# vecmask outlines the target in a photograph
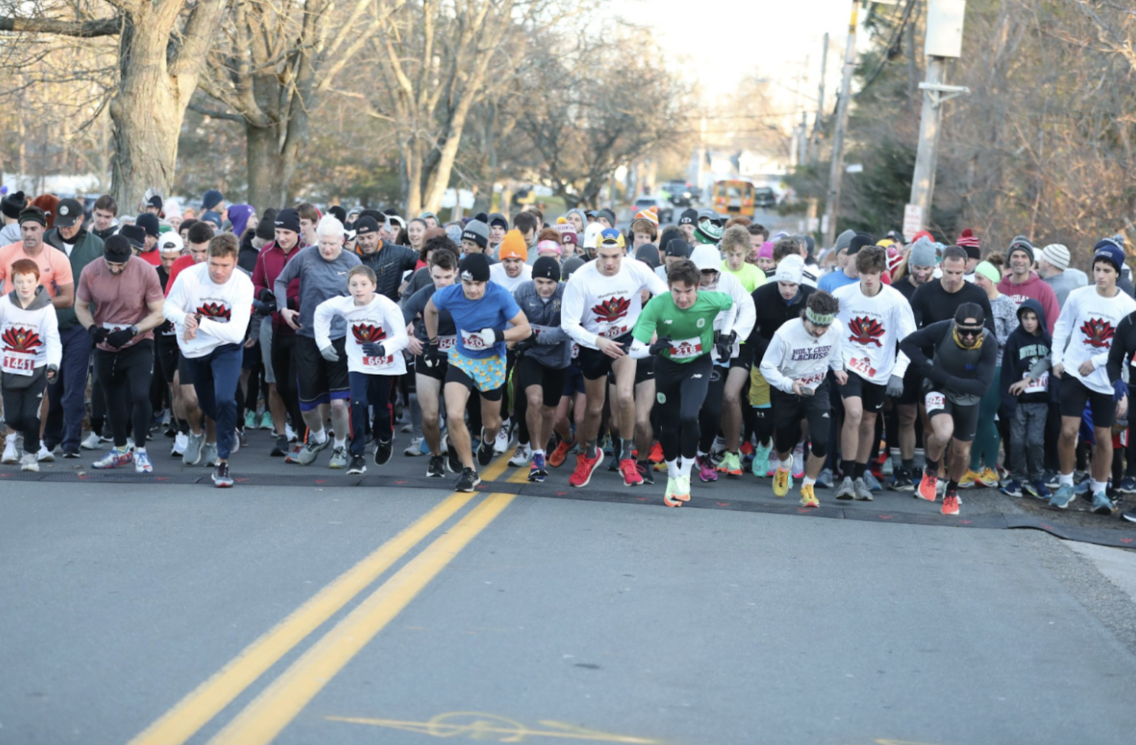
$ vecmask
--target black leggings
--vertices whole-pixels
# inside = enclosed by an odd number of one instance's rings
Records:
[[[774,452],[779,453],[791,453],[801,439],[802,433],[801,421],[808,421],[811,451],[817,458],[824,458],[828,453],[827,444],[830,400],[829,399],[827,380],[817,387],[813,396],[800,396],[786,393],[778,389],[771,389],[771,407],[775,413],[774,424]]]
[[[18,389],[3,388],[2,395],[5,420],[8,427],[24,436],[24,452],[36,454],[40,447],[40,412],[46,385],[44,368],[37,369],[29,387]]]
[[[293,429],[299,438],[303,439],[305,426],[299,404],[299,394],[297,376],[292,364],[292,353],[297,337],[293,335],[284,335],[276,328],[272,338],[271,360],[278,393],[283,401],[287,415],[291,419]]]
[[[710,373],[710,379],[705,398],[699,417],[700,432],[699,451],[705,453],[710,452],[721,425],[725,383],[728,373],[728,369],[714,364]]]
[[[699,414],[706,399],[713,366],[710,355],[706,354],[689,363],[678,364],[661,357],[655,359],[656,408],[659,413],[659,438],[666,461],[676,460],[680,455],[685,458],[693,459],[697,454],[700,437]]]
[[[154,361],[154,344],[152,340],[146,339],[114,353],[95,348],[94,362],[99,380],[106,397],[108,419],[110,423],[116,447],[121,449],[127,445],[127,422],[132,421],[135,446],[140,449],[145,446],[152,414],[150,390]]]

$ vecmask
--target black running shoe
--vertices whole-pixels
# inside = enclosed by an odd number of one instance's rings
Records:
[[[444,456],[440,455],[431,455],[429,461],[427,472],[427,477],[432,478],[440,478],[444,477]]]
[[[393,451],[393,441],[389,440],[383,441],[379,440],[376,444],[376,448],[374,452],[374,461],[376,465],[382,466],[390,461]]]
[[[227,462],[223,461],[219,461],[214,467],[214,471],[212,475],[212,479],[216,488],[228,488],[233,486],[234,481],[230,474]]]
[[[464,470],[455,447],[447,435],[444,439],[444,443],[447,453],[446,464],[451,473],[455,473],[460,474]]]
[[[358,474],[362,474],[366,472],[366,468],[365,459],[360,455],[351,455],[350,462],[347,472],[348,475]]]
[[[484,429],[482,429],[482,437],[476,455],[478,463],[483,467],[487,466],[491,463],[495,453],[492,441],[486,441]]]
[[[637,461],[636,466],[638,472],[643,480],[643,484],[654,485],[653,472],[650,462]]]
[[[915,485],[910,475],[906,469],[902,467],[894,469],[893,477],[891,482],[888,486],[892,491],[907,492],[914,491]]]
[[[270,453],[270,457],[283,457],[287,455],[290,449],[288,439],[286,435],[280,435],[275,438],[275,442],[273,448]]]
[[[477,474],[472,468],[464,468],[457,482],[456,491],[461,492],[473,492],[477,486],[482,482]]]

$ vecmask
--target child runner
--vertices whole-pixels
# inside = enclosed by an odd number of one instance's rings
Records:
[[[1051,495],[1043,480],[1044,443],[1048,409],[1053,396],[1049,383],[1049,375],[1052,340],[1046,329],[1045,315],[1040,302],[1028,297],[1017,310],[1019,325],[1010,335],[1003,350],[1001,388],[1002,406],[1010,418],[1010,456],[1011,478],[1002,488],[1003,493],[1020,498],[1025,491],[1038,498],[1048,500]],[[1117,347],[1115,341],[1109,357]]]

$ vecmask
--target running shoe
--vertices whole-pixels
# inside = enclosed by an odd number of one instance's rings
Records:
[[[13,465],[21,461],[20,455],[16,443],[16,436],[10,434],[6,439],[2,457],[0,457],[0,463],[7,465]]]
[[[582,452],[577,454],[577,460],[575,469],[569,478],[569,482],[571,486],[579,488],[587,486],[594,472],[602,462],[604,457],[603,451],[597,448],[595,457],[589,457],[586,453]]]
[[[463,492],[473,492],[477,486],[481,481],[476,471],[471,468],[463,468],[457,482],[456,491]]]
[[[173,444],[170,453],[171,457],[180,457],[184,455],[188,447],[189,441],[188,435],[184,433],[179,432],[175,435]]]
[[[186,447],[182,457],[184,465],[194,466],[198,465],[201,461],[204,442],[204,433],[195,435],[191,433],[187,436]]]
[[[956,490],[950,489],[945,494],[941,509],[941,514],[946,515],[959,515],[959,501]]]
[[[791,470],[778,466],[775,472],[773,482],[773,492],[775,497],[782,498],[787,494],[790,487],[790,482]]]
[[[803,484],[801,487],[801,494],[800,503],[803,507],[810,508],[819,508],[819,501],[815,495],[813,484]]]
[[[121,465],[125,465],[133,461],[133,452],[129,449],[118,450],[117,448],[111,448],[103,458],[93,463],[92,467],[96,469],[112,469]]]
[[[717,470],[713,464],[707,456],[696,456],[696,463],[700,480],[704,483],[711,482],[716,482],[718,478],[717,474]]]
[[[424,455],[423,449],[424,437],[413,437],[404,452],[404,456],[409,457],[418,457]]]
[[[740,456],[744,458],[753,455],[754,451],[753,444],[749,441],[745,441],[740,445],[739,452]]]
[[[913,491],[915,487],[910,474],[907,470],[901,466],[893,470],[893,477],[889,487],[891,490],[899,492],[908,492]]]
[[[981,471],[976,479],[977,483],[988,488],[998,488],[999,486],[1000,480],[996,471],[993,468],[987,467]]]
[[[1049,500],[1052,495],[1051,491],[1043,480],[1038,480],[1030,484],[1023,485],[1023,489],[1033,497],[1043,500]]]
[[[850,501],[855,499],[856,494],[852,476],[845,476],[836,491],[835,498],[842,501]]]
[[[663,500],[665,505],[669,507],[681,507],[683,502],[675,497],[676,485],[677,479],[673,477],[668,477],[667,484]]]
[[[855,499],[861,501],[872,501],[873,497],[872,493],[865,482],[865,478],[859,478],[854,480],[853,485]]]
[[[491,443],[486,440],[484,427],[481,433],[481,441],[478,446],[476,453],[476,457],[479,465],[483,467],[487,466],[492,462],[494,455],[498,453],[496,447]],[[498,442],[501,436],[498,435]],[[503,453],[504,449],[498,452]],[[503,423],[502,428],[506,427]]]
[[[345,446],[337,446],[333,448],[331,457],[329,463],[329,469],[333,469],[337,470],[346,468],[348,465],[348,454]]]
[[[366,472],[365,458],[361,455],[356,455],[352,454],[350,458],[350,462],[347,471],[347,475],[353,475],[362,474]]]
[[[796,479],[803,479],[805,470],[805,456],[804,443],[800,442],[795,447],[792,454],[792,458],[794,467],[791,475]]]
[[[882,491],[882,486],[876,476],[869,470],[865,472],[863,480],[869,491],[874,492],[878,492]]]
[[[504,454],[509,449],[511,429],[509,420],[503,421],[495,439],[492,450],[493,454]],[[481,438],[484,438],[484,430]],[[488,463],[482,463],[482,465],[488,465]]]
[[[52,451],[49,449],[41,442],[40,448],[37,452],[36,457],[38,462],[46,462],[51,463],[55,461],[55,457]]]
[[[447,434],[443,436],[442,446],[446,451],[446,457],[445,462],[450,472],[459,474],[463,471],[463,466],[461,462],[455,446],[451,442]]]
[[[248,429],[255,429],[258,424],[256,412],[251,410],[246,412],[245,419],[245,427]]]
[[[134,460],[136,473],[153,473],[153,467],[152,462],[146,450],[136,450]]]
[[[1103,515],[1111,515],[1114,510],[1113,503],[1104,492],[1098,492],[1092,496],[1092,505],[1091,509],[1094,514]]]
[[[202,465],[206,467],[212,467],[216,462],[218,458],[218,449],[216,443],[210,443],[206,442],[202,447],[201,454]]]
[[[576,445],[575,441],[569,442],[562,439],[549,456],[547,461],[549,466],[554,468],[558,468],[563,465],[568,454],[574,449]]]
[[[1010,479],[1001,487],[1000,492],[1009,496],[1019,498],[1023,497],[1023,487],[1021,482],[1016,479]]]
[[[1125,476],[1120,482],[1117,488],[1120,493],[1127,494],[1136,494],[1136,478],[1129,476]]]
[[[1064,510],[1076,499],[1075,491],[1073,486],[1068,484],[1061,484],[1053,494],[1049,501],[1051,507]]]
[[[438,455],[431,455],[429,459],[428,466],[426,474],[428,478],[440,478],[444,477],[445,467],[445,456],[440,454]]]
[[[24,453],[19,460],[21,471],[35,472],[39,472],[39,462],[35,454],[29,453]]]
[[[227,461],[218,461],[214,467],[213,473],[211,477],[214,483],[216,488],[229,488],[234,485],[234,481],[230,474],[229,467]]]
[[[81,457],[80,452],[76,449],[71,448],[67,447],[63,447],[62,452],[62,457],[65,459],[77,459]]]
[[[628,458],[619,461],[619,470],[624,480],[625,486],[633,487],[638,486],[643,484],[643,480],[636,465],[635,460]]]
[[[659,464],[663,463],[664,459],[663,451],[660,443],[656,440],[653,444],[649,452],[648,460],[653,464]]]
[[[642,479],[644,484],[654,485],[653,468],[649,462],[637,461],[636,463],[636,467]]]
[[[373,457],[376,465],[382,466],[387,464],[390,460],[393,454],[393,440],[389,439],[385,441],[381,440],[377,441]]]
[[[259,419],[259,429],[263,430],[272,431],[274,430],[274,424],[270,410],[265,410],[261,415]]]
[[[80,444],[80,448],[87,450],[95,450],[99,448],[102,443],[102,439],[99,435],[92,431],[87,434],[87,436]],[[5,457],[7,453],[7,446],[5,449]],[[5,460],[1,462],[9,462]]]
[[[738,453],[727,452],[723,462],[724,467],[718,470],[724,470],[728,478],[741,478],[743,471],[740,457]]]
[[[958,481],[959,488],[965,489],[974,488],[979,482],[980,474],[972,470],[968,469],[961,479]]]
[[[938,480],[935,474],[925,470],[915,495],[927,501],[935,502],[937,498]]]
[[[831,469],[825,468],[819,473],[814,485],[816,487],[814,488],[827,489],[831,488],[833,483],[833,475]]]
[[[1058,474],[1054,471],[1045,471],[1043,478],[1044,484],[1051,490],[1057,489],[1060,485]]]
[[[673,494],[673,498],[682,502],[688,502],[690,499],[690,478],[687,476],[680,476],[675,478],[675,488]]]
[[[604,435],[599,447],[603,452],[605,456],[614,457],[615,451],[613,440],[610,433]]]
[[[763,478],[768,477],[773,466],[769,461],[769,457],[773,450],[773,443],[766,445],[759,444],[753,454],[753,475],[759,478]]]
[[[315,462],[320,452],[332,445],[332,439],[325,431],[325,439],[321,442],[317,442],[314,436],[310,434],[306,442],[303,446],[296,461],[301,465],[306,466]]]
[[[1122,517],[1125,521],[1136,523],[1136,509],[1134,509],[1126,512],[1122,513]]]
[[[270,457],[283,457],[289,452],[289,443],[286,435],[279,435],[275,437],[273,449],[270,452]]]
[[[510,466],[517,467],[523,467],[530,464],[529,463],[533,453],[528,443],[524,444],[519,444],[516,448],[514,453],[508,462]]]

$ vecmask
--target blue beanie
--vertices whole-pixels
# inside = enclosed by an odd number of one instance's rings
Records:
[[[1123,249],[1112,239],[1105,238],[1098,242],[1094,247],[1093,264],[1099,259],[1105,259],[1113,264],[1118,274],[1121,272],[1125,262],[1125,255]]]

